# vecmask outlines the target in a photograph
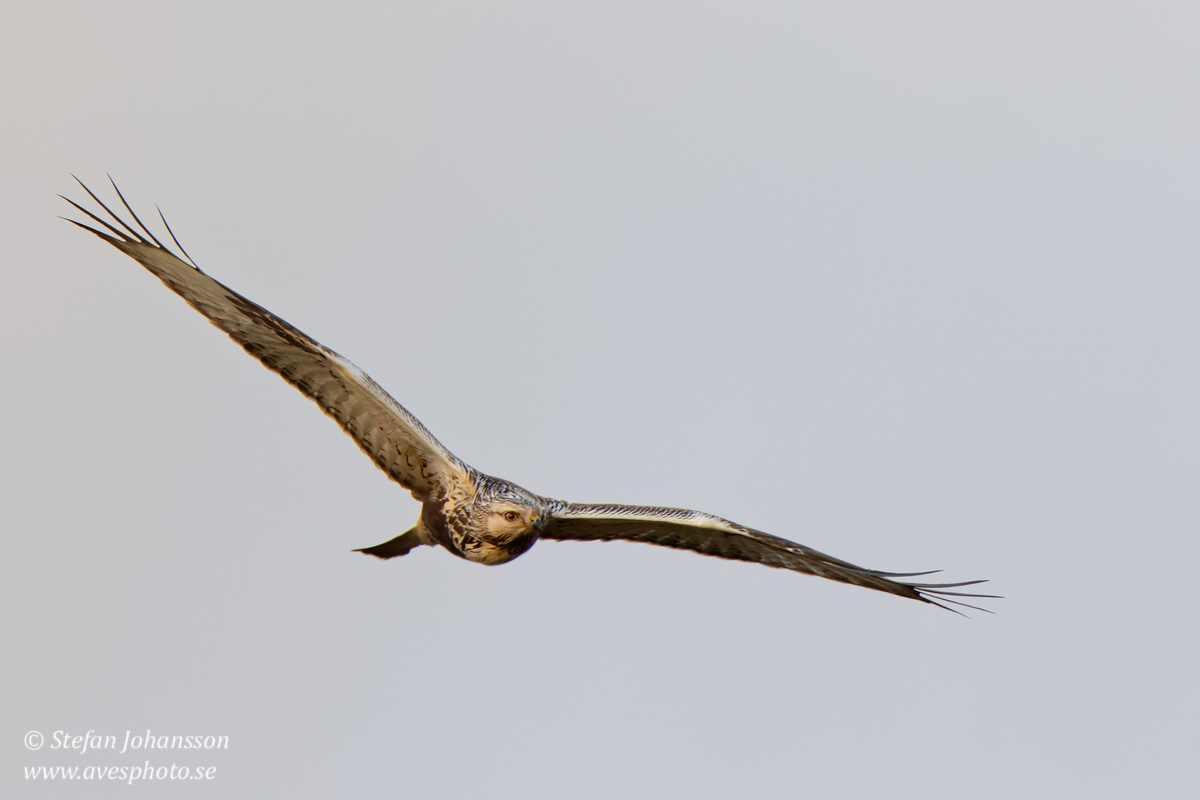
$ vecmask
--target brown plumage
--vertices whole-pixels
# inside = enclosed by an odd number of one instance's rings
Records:
[[[956,599],[995,597],[956,590],[982,582],[933,583],[898,580],[932,573],[892,573],[865,569],[788,540],[697,511],[653,507],[567,503],[537,495],[510,482],[478,472],[450,453],[422,424],[355,365],[270,312],[200,271],[162,220],[183,258],[176,256],[149,231],[113,184],[114,191],[138,228],[126,223],[80,182],[87,194],[110,216],[111,222],[64,198],[101,228],[71,220],[133,258],[258,360],[314,401],[389,477],[410,491],[423,505],[417,524],[396,538],[358,551],[384,559],[401,556],[422,545],[439,545],[464,559],[486,564],[502,564],[526,552],[538,539],[642,542],[795,571],[886,592],[948,608],[947,603],[979,608]]]

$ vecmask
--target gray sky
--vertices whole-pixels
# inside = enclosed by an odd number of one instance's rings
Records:
[[[0,223],[8,290],[0,294],[2,473],[0,795],[30,797],[632,797],[1175,798],[1194,792],[1200,707],[1197,603],[1200,353],[1200,61],[1195,3],[359,3],[117,3],[14,4],[0,30]],[[146,220],[157,203],[205,270],[357,362],[468,463],[555,498],[697,507],[881,570],[946,569],[947,579],[992,578],[998,614],[965,619],[910,601],[780,571],[633,544],[540,544],[513,564],[487,569],[430,549],[385,564],[350,552],[405,531],[419,509],[315,409],[122,255],[58,219],[74,172],[101,191],[109,171]],[[24,766],[142,765],[216,765],[210,785],[27,782]],[[127,753],[51,750],[50,736],[85,733],[229,736],[228,750]],[[21,744],[29,730],[48,738],[37,753]]]

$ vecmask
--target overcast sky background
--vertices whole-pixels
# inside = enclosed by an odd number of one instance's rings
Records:
[[[3,422],[0,587],[0,795],[30,797],[965,797],[1190,798],[1198,782],[1200,516],[1200,11],[1194,3],[696,2],[48,2],[8,7],[0,35]],[[204,269],[361,365],[467,463],[554,498],[696,507],[878,569],[946,569],[946,579],[991,578],[997,614],[964,619],[925,605],[795,574],[634,544],[542,543],[510,565],[487,569],[429,548],[386,564],[349,552],[407,530],[419,509],[315,409],[117,251],[59,220],[76,173],[107,199],[109,171],[147,222],[157,204]],[[25,733],[88,732],[229,735],[228,751],[119,754],[26,750]],[[211,785],[33,785],[24,765],[141,765],[217,765]]]

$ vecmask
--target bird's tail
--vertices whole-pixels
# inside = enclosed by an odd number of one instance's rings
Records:
[[[423,544],[417,532],[416,526],[406,532],[386,542],[370,547],[353,550],[382,559],[387,559],[405,555],[413,549]]]

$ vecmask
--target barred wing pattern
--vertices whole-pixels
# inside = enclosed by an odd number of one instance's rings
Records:
[[[265,365],[309,397],[351,437],[365,454],[424,505],[418,524],[406,533],[360,552],[386,559],[403,555],[418,545],[437,544],[468,560],[497,565],[520,555],[538,538],[561,540],[636,541],[795,571],[918,600],[954,611],[949,604],[987,611],[956,598],[996,597],[956,590],[985,582],[932,583],[907,580],[932,573],[891,573],[862,568],[810,548],[703,512],[671,508],[566,503],[535,495],[509,482],[476,473],[443,447],[422,424],[355,365],[265,309],[201,272],[163,221],[182,258],[172,253],[140,220],[113,183],[114,190],[136,226],[124,221],[80,182],[81,187],[110,217],[108,221],[63,197],[99,227],[68,219],[129,255]]]
[[[987,611],[951,597],[987,598],[996,596],[953,591],[958,588],[984,583],[979,580],[954,583],[911,583],[892,579],[916,577],[933,573],[894,573],[865,569],[791,541],[749,528],[716,516],[693,510],[655,507],[569,503],[556,511],[540,535],[543,539],[586,541],[625,540],[694,551],[706,555],[761,564],[808,574],[928,602],[953,611],[946,603]]]
[[[110,233],[73,220],[67,220],[91,232],[133,258],[263,364],[305,394],[330,416],[389,477],[411,491],[415,498],[422,501],[448,496],[454,486],[470,483],[468,468],[435,439],[423,425],[352,362],[322,345],[277,316],[198,270],[163,219],[163,224],[187,262],[180,259],[154,237],[117,190],[117,195],[141,231],[126,223],[80,182],[86,192],[109,214],[115,226],[67,198],[62,198]]]

